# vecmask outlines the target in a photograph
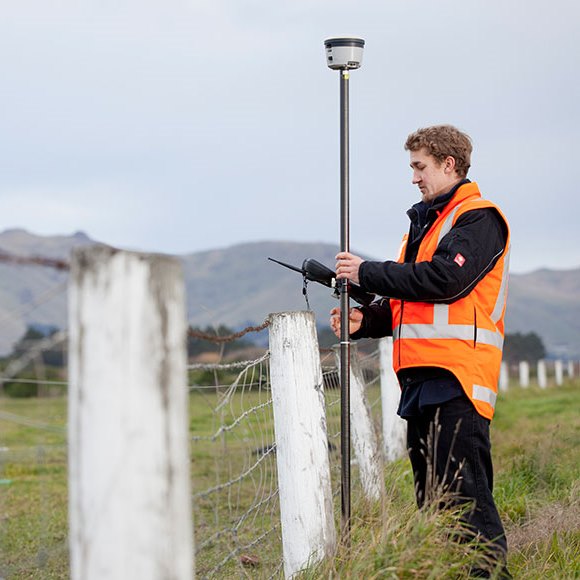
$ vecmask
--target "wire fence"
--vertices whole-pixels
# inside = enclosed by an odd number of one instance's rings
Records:
[[[268,352],[254,360],[217,364],[193,364],[188,367],[191,447],[191,473],[193,494],[196,573],[199,578],[282,578],[282,545],[276,462],[276,452]],[[68,578],[66,396],[51,396],[20,399],[5,399],[0,414],[2,436],[0,442],[0,482],[8,509],[3,516],[1,537],[4,557],[0,567],[0,577],[12,578],[41,576]],[[340,391],[336,361],[333,351],[322,351],[328,432],[334,495],[340,495]],[[378,390],[378,353],[361,359],[369,385],[371,405],[380,410]],[[50,381],[51,385],[60,389],[66,386],[66,381]],[[41,378],[22,380],[39,385],[44,384]],[[340,502],[335,502],[337,521],[339,517]],[[34,351],[38,357],[41,352],[37,344]],[[353,484],[358,480],[354,471]],[[32,359],[28,354],[22,361]]]
[[[194,507],[196,567],[197,576],[205,578],[254,577],[273,578],[281,569],[282,553],[274,429],[269,373],[269,358],[266,354],[256,360],[233,364],[190,366],[190,407],[192,450],[192,474]]]
[[[328,431],[328,446],[331,470],[333,496],[337,498],[341,493],[341,402],[340,375],[336,351],[332,349],[322,349],[321,354],[321,360],[325,393],[327,427]],[[380,391],[380,371],[379,350],[375,349],[366,354],[360,352],[359,356],[355,345],[351,345],[353,356],[357,357],[365,382],[367,401],[371,409],[376,434],[380,437],[382,430],[382,421]],[[362,493],[360,486],[360,480],[356,458],[352,457],[351,462],[352,469],[351,476],[352,493],[356,496]],[[335,501],[335,507],[337,522],[340,516],[340,503]]]
[[[276,450],[269,367],[269,353],[251,360],[211,364],[193,364],[188,367],[189,413],[196,573],[199,578],[282,578],[282,543],[276,462]],[[67,341],[66,330],[40,340],[32,341],[20,355],[6,362],[0,372],[0,388],[15,383],[33,388],[35,396],[23,398],[0,397],[0,492],[2,499],[0,518],[0,578],[69,578],[67,508],[67,380],[65,372],[55,372],[44,363],[44,355]],[[340,384],[335,350],[321,350],[333,495],[340,495]],[[358,357],[377,434],[381,434],[381,415],[379,350],[373,350],[369,354],[361,353]],[[266,328],[266,323],[223,337],[190,331],[190,337],[213,342],[218,346]],[[547,361],[548,384],[557,384],[559,373],[576,376],[576,368],[571,363],[562,371],[556,362]],[[360,479],[354,460],[352,476],[353,497],[361,493]],[[42,297],[48,300],[66,289],[60,284]],[[43,263],[36,259],[31,263],[66,270],[65,263]],[[340,501],[335,501],[336,521],[340,521]],[[515,387],[518,369],[512,368],[510,373]],[[542,373],[532,366],[532,381]],[[0,261],[7,261],[0,253]]]
[[[196,572],[203,578],[219,578],[240,577],[265,578],[282,577],[282,544],[276,470],[276,450],[270,384],[268,370],[269,354],[258,359],[234,364],[190,365],[192,450],[192,478],[194,489],[194,513],[196,544]],[[334,497],[340,495],[340,395],[339,374],[333,350],[322,350],[321,356],[325,394],[329,453]],[[380,417],[379,354],[377,350],[359,359],[368,388],[369,402],[380,433]],[[356,468],[353,473],[354,493],[361,493]],[[335,502],[336,520],[340,518],[340,502]],[[199,385],[196,376],[206,380]]]

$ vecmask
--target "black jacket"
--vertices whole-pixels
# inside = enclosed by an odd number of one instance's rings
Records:
[[[450,231],[442,239],[431,261],[415,263],[420,243],[435,221],[439,213],[451,199],[459,187],[470,180],[464,179],[448,193],[435,199],[431,206],[421,201],[410,208],[407,213],[411,221],[404,263],[369,261],[362,262],[359,272],[360,285],[365,290],[387,298],[395,298],[411,301],[451,303],[468,294],[482,277],[492,269],[504,250],[507,237],[504,221],[494,209],[487,208],[468,211],[460,216]],[[369,306],[360,308],[364,315],[361,329],[352,336],[353,340],[364,337],[376,338],[392,335],[392,318],[388,299],[380,299]],[[460,267],[454,260],[459,252],[466,260]]]
[[[485,274],[491,270],[504,250],[507,237],[504,221],[494,209],[481,209],[469,211],[461,215],[447,235],[443,237],[431,261],[415,263],[421,241],[436,219],[439,211],[443,209],[460,186],[470,181],[463,180],[449,192],[435,199],[432,206],[420,201],[407,212],[411,221],[404,263],[366,261],[361,264],[359,275],[361,285],[364,289],[386,297],[360,309],[364,315],[361,329],[352,335],[353,340],[364,337],[378,338],[392,334],[392,316],[388,297],[412,301],[428,301],[450,303],[466,295]],[[421,415],[428,406],[441,404],[465,395],[457,378],[445,369],[434,367],[417,367],[399,370],[398,377],[402,390],[398,414],[407,419]],[[460,267],[454,260],[459,252],[466,259]]]

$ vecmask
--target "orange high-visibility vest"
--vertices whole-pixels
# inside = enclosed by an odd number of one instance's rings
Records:
[[[483,277],[466,296],[450,304],[442,303],[413,302],[396,299],[390,300],[393,317],[393,363],[395,371],[412,367],[439,367],[451,371],[457,378],[479,414],[488,419],[493,417],[497,394],[504,336],[504,320],[507,292],[510,241],[509,228],[506,218],[494,204],[482,198],[476,183],[472,182],[461,186],[440,214],[420,244],[416,262],[431,260],[441,240],[452,228],[459,216],[474,209],[494,208],[504,220],[508,231],[505,249],[492,270]],[[398,261],[403,263],[407,241],[405,236]]]

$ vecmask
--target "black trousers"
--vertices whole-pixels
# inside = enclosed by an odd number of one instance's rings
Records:
[[[503,527],[492,496],[493,482],[493,472],[489,431],[490,422],[478,414],[466,395],[438,405],[425,407],[420,416],[408,418],[407,441],[408,451],[413,470],[417,503],[419,507],[441,499],[441,491],[450,492],[454,504],[469,504],[463,520],[471,530],[491,543],[491,551],[494,559],[506,562],[507,544]]]

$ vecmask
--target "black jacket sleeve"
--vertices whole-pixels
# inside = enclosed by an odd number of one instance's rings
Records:
[[[389,300],[384,298],[374,302],[368,306],[358,307],[363,314],[363,319],[361,327],[356,333],[351,334],[350,338],[356,340],[362,338],[379,338],[392,335],[392,315]]]
[[[363,289],[381,296],[412,301],[451,303],[468,294],[482,277],[493,268],[505,248],[507,233],[505,222],[495,209],[487,208],[469,211],[459,217],[455,225],[442,239],[431,261],[398,263],[393,261],[380,262],[366,261],[361,264],[359,272],[360,284]]]

